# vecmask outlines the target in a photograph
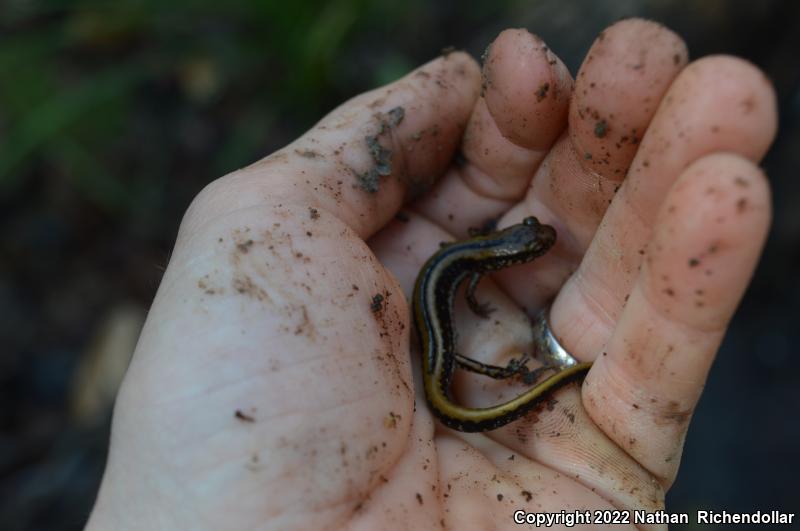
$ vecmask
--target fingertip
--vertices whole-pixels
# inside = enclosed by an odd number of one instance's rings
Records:
[[[667,486],[672,482],[679,463],[686,430],[722,338],[750,278],[764,242],[769,223],[770,203],[768,183],[762,171],[748,158],[736,153],[717,152],[701,158],[687,167],[671,187],[657,216],[653,237],[647,246],[644,265],[612,335],[585,381],[584,403],[592,419],[611,437]]]
[[[639,142],[657,110],[659,102],[688,60],[687,48],[681,37],[660,24],[644,19],[627,19],[614,24],[599,34],[588,53],[577,75],[574,96],[570,104],[569,123],[570,138],[581,156],[582,165],[588,170],[616,181],[622,181],[638,148]]]
[[[686,168],[671,189],[659,213],[653,240],[647,254],[644,286],[649,299],[657,306],[667,309],[674,320],[686,323],[698,331],[724,331],[752,275],[765,242],[771,219],[771,199],[768,181],[760,168],[747,158],[735,153],[715,153],[701,158]]]
[[[749,159],[739,154],[731,152],[719,152],[704,156],[690,164],[678,178],[663,205],[660,219],[676,219],[693,226],[707,226],[713,223],[721,226],[720,232],[740,233],[742,228],[735,228],[740,223],[753,237],[767,230],[771,216],[771,194],[768,180],[762,169]],[[698,197],[705,198],[699,202]],[[745,221],[738,220],[746,217]]]
[[[454,51],[445,53],[410,72],[401,79],[374,92],[380,94],[385,99],[395,90],[409,89],[411,100],[409,105],[415,101],[441,99],[442,103],[452,107],[447,114],[459,116],[462,124],[466,124],[467,119],[479,96],[481,75],[480,66],[472,56],[463,51]],[[367,105],[371,108],[377,108],[374,99]]]
[[[518,146],[534,150],[543,150],[549,148],[564,126],[572,87],[572,79],[566,67],[539,37],[523,29],[508,29],[500,33],[486,51],[483,67],[483,93],[489,110],[503,136]]]
[[[725,123],[710,124],[711,132],[718,137],[717,143],[741,146],[740,152],[753,161],[758,161],[764,156],[775,137],[778,123],[777,100],[772,83],[758,67],[745,59],[728,55],[711,55],[699,59],[689,64],[676,80],[665,99],[666,107],[689,101],[698,110],[695,114],[699,116],[710,116],[714,114],[725,117]]]
[[[478,62],[468,53],[462,50],[458,50],[450,52],[444,53],[428,65],[436,67],[439,62],[444,72],[449,73],[462,79],[463,83],[463,87],[467,88],[472,94],[472,104],[476,100],[479,94],[481,75],[481,68]]]
[[[688,47],[680,35],[658,21],[639,17],[632,17],[619,20],[601,32],[595,42],[603,40],[607,37],[622,33],[629,35],[638,35],[642,41],[647,43],[654,48],[660,48],[665,45],[668,52],[665,56],[675,65],[686,64],[688,60]]]

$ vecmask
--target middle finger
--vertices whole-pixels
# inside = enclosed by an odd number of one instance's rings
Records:
[[[657,23],[639,19],[623,20],[608,28],[596,39],[579,71],[570,105],[568,131],[557,142],[540,168],[526,197],[506,214],[500,225],[512,223],[531,213],[557,229],[559,240],[554,248],[535,263],[536,275],[531,275],[522,268],[501,274],[501,285],[514,288],[515,299],[529,308],[536,308],[555,294],[577,267],[610,203],[622,183],[643,135],[649,124],[663,95],[687,61],[687,51],[680,37]]]

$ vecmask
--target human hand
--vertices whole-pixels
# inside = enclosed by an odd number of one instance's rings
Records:
[[[710,57],[686,66],[687,53],[679,37],[651,22],[627,20],[610,27],[596,40],[574,83],[561,63],[538,39],[520,29],[502,32],[485,57],[483,89],[477,65],[465,54],[453,53],[429,63],[394,84],[360,96],[338,108],[299,140],[256,164],[214,182],[198,196],[184,218],[176,246],[117,401],[107,471],[88,527],[201,529],[351,527],[369,528],[513,527],[513,510],[659,509],[676,472],[687,426],[715,353],[764,243],[770,215],[768,184],[757,166],[776,130],[775,96],[760,71],[731,57]],[[557,246],[534,263],[506,270],[481,285],[478,295],[498,309],[488,320],[458,311],[461,353],[499,365],[531,341],[527,317],[552,299],[551,326],[563,345],[581,361],[596,361],[583,386],[561,389],[551,407],[493,432],[464,434],[437,427],[412,376],[408,299],[418,268],[443,240],[466,237],[467,229],[500,216],[500,227],[514,223],[531,214],[558,230]],[[519,392],[519,388],[460,374],[455,389],[461,404],[493,404]]]

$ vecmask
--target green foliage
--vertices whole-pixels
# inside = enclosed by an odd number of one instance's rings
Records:
[[[74,140],[69,133],[70,126],[77,125],[80,119],[97,110],[106,102],[115,100],[118,105],[124,104],[123,100],[139,77],[136,72],[121,68],[97,73],[62,90],[48,75],[47,71],[29,72],[25,79],[34,89],[49,86],[48,94],[38,94],[39,90],[31,90],[31,101],[27,106],[26,112],[22,112],[21,106],[17,106],[18,115],[3,144],[0,162],[0,185],[5,189],[12,187],[20,176],[19,166],[39,148],[49,144],[59,150],[64,146],[73,145]],[[24,94],[15,94],[10,90],[9,99],[12,104],[26,99]],[[93,125],[99,125],[100,120],[107,121],[107,115],[100,114]]]
[[[403,73],[411,62],[397,52],[377,72],[362,72],[341,62],[350,38],[361,30],[384,31],[409,14],[409,4],[370,4],[366,0],[298,1],[293,2],[232,0],[223,3],[186,0],[139,0],[29,1],[16,0],[0,5],[0,198],[9,199],[29,179],[64,179],[87,200],[112,213],[134,211],[143,200],[158,203],[165,198],[153,197],[152,190],[164,190],[163,181],[178,178],[172,172],[190,171],[199,185],[262,154],[287,132],[274,130],[288,119],[311,123],[352,83],[386,81]],[[160,149],[165,156],[151,156]],[[181,163],[188,157],[194,164]]]

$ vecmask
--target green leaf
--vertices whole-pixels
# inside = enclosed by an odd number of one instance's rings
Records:
[[[54,93],[46,100],[9,128],[7,138],[0,143],[0,192],[4,193],[13,188],[21,178],[22,173],[18,171],[41,147],[62,133],[65,129],[88,115],[102,103],[121,96],[128,92],[142,77],[143,72],[133,69],[113,69],[88,78],[76,85]]]

